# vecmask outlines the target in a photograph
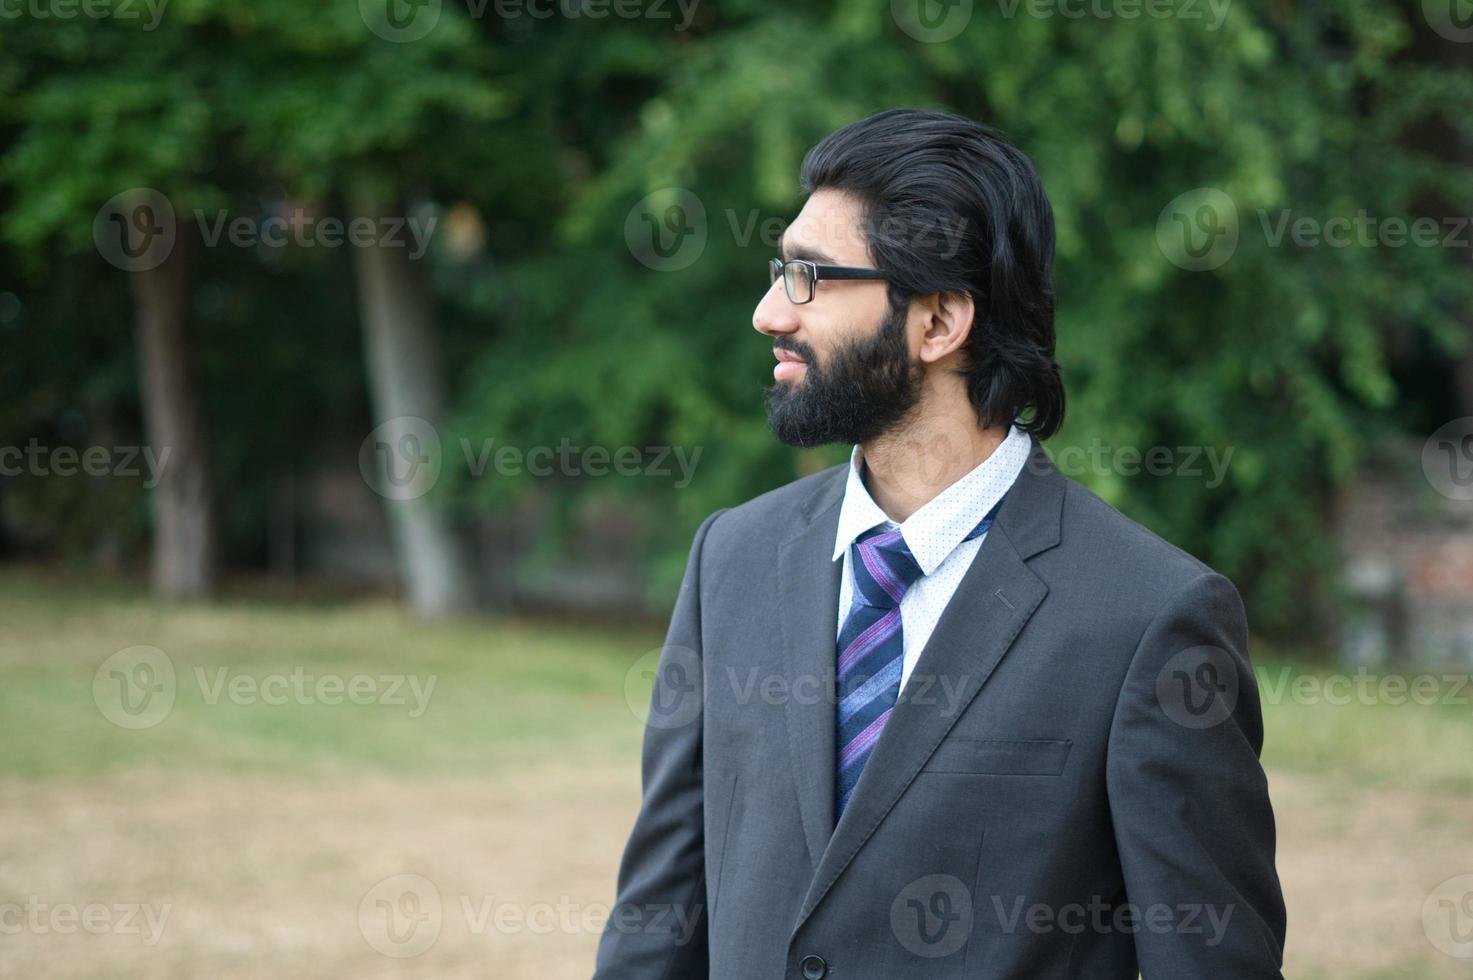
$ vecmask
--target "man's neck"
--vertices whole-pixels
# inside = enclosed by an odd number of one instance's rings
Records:
[[[1007,437],[1008,427],[981,428],[968,406],[962,414],[926,414],[861,445],[862,475],[870,495],[891,520],[900,523],[990,457]]]

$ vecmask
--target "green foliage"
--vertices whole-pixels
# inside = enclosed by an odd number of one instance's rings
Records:
[[[660,428],[667,440],[706,444],[705,470],[673,503],[685,529],[716,506],[733,504],[843,453],[811,459],[771,446],[758,397],[771,346],[749,330],[772,237],[742,234],[753,218],[789,220],[801,204],[795,181],[802,152],[828,132],[865,114],[899,105],[947,108],[999,127],[1029,153],[1043,175],[1058,221],[1059,352],[1070,394],[1069,418],[1051,450],[1104,448],[1107,463],[1070,472],[1119,507],[1232,576],[1249,597],[1256,627],[1288,630],[1304,615],[1303,589],[1334,565],[1325,523],[1331,490],[1351,478],[1364,447],[1389,424],[1398,394],[1388,364],[1388,346],[1413,330],[1452,350],[1464,329],[1454,316],[1471,291],[1452,248],[1300,246],[1272,235],[1282,216],[1414,218],[1434,191],[1467,201],[1471,176],[1403,138],[1411,125],[1436,120],[1468,130],[1467,114],[1451,119],[1446,91],[1468,92],[1468,77],[1399,60],[1415,26],[1389,2],[1318,11],[1235,3],[1217,30],[1192,20],[1004,16],[1005,6],[977,5],[968,29],[948,43],[920,43],[902,33],[884,5],[853,2],[823,12],[810,5],[755,9],[668,45],[673,62],[596,179],[579,186],[558,224],[564,245],[552,264],[527,260],[517,278],[536,310],[522,324],[528,356],[501,357],[519,341],[485,356],[463,404],[481,426],[578,426],[615,441]],[[709,239],[699,261],[679,271],[652,271],[634,260],[619,235],[630,209],[647,193],[673,185],[690,190],[704,205]],[[1175,196],[1203,186],[1222,190],[1236,205],[1239,243],[1229,262],[1195,272],[1174,266],[1157,241],[1157,219]],[[1172,449],[1173,476],[1135,475],[1120,449]],[[1188,455],[1207,449],[1230,460],[1221,486],[1189,472]]]
[[[1231,454],[1225,476],[1130,474],[1118,454],[1070,472],[1125,511],[1230,575],[1245,592],[1257,628],[1289,630],[1335,565],[1326,530],[1328,502],[1381,434],[1429,413],[1430,394],[1396,374],[1391,351],[1411,345],[1446,353],[1462,350],[1471,285],[1454,248],[1300,245],[1274,235],[1283,218],[1411,218],[1473,197],[1470,171],[1450,164],[1473,131],[1473,78],[1413,56],[1413,41],[1429,36],[1415,5],[1383,0],[1310,7],[1244,1],[1200,18],[1030,16],[1031,4],[975,4],[967,29],[940,44],[915,40],[884,2],[700,4],[688,31],[656,18],[475,18],[448,2],[433,32],[411,43],[389,43],[365,27],[359,4],[173,0],[152,31],[124,21],[13,19],[0,37],[0,194],[7,195],[0,269],[24,279],[28,329],[91,346],[90,368],[62,373],[129,419],[136,394],[117,384],[127,347],[88,339],[124,330],[116,280],[86,249],[99,205],[130,186],[157,187],[182,214],[225,207],[243,214],[302,199],[342,214],[344,193],[356,188],[478,209],[486,241],[475,257],[433,253],[456,400],[453,434],[517,445],[701,447],[695,481],[679,489],[670,478],[480,479],[461,483],[465,507],[501,510],[528,492],[555,496],[571,513],[612,495],[646,512],[660,596],[670,596],[694,526],[705,515],[845,456],[845,447],[795,454],[770,438],[761,405],[771,346],[749,328],[776,234],[802,205],[795,180],[804,151],[830,131],[864,115],[901,104],[951,109],[1001,128],[1036,161],[1056,210],[1059,351],[1071,404],[1053,452],[1157,448]],[[317,450],[279,447],[280,433],[325,416],[350,430],[363,401],[345,256],[295,256],[287,263],[223,247],[206,256],[195,317],[214,440],[236,493],[262,498],[262,477]],[[676,187],[695,193],[705,210],[707,242],[694,264],[662,272],[641,263],[625,240],[626,221],[644,196]],[[1238,247],[1223,265],[1196,272],[1172,264],[1158,239],[1158,220],[1177,196],[1201,187],[1223,191],[1235,207]],[[29,343],[8,378],[30,408],[4,412],[7,441],[20,441],[36,416],[66,409],[41,344]],[[91,326],[40,298],[67,281],[112,319]]]
[[[294,196],[320,198],[352,180],[375,180],[387,190],[434,191],[438,185],[464,186],[479,169],[496,164],[499,141],[463,138],[506,118],[518,98],[520,82],[501,69],[465,18],[449,17],[415,43],[388,43],[368,30],[356,4],[320,4],[265,0],[244,7],[229,0],[183,0],[168,7],[152,31],[133,20],[16,20],[13,45],[26,69],[3,106],[22,129],[0,170],[0,178],[15,187],[17,199],[5,225],[8,238],[26,244],[57,234],[73,245],[85,245],[97,207],[123,189],[145,185],[163,192],[179,212],[224,206],[230,193],[277,177]],[[512,171],[517,161],[501,157]]]

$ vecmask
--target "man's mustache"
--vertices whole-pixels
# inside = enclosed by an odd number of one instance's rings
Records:
[[[774,341],[773,347],[774,351],[779,350],[787,351],[812,364],[815,360],[812,349],[809,345],[791,341],[787,342]]]

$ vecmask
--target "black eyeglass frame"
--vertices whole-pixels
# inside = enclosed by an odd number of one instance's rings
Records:
[[[808,260],[771,258],[769,262],[770,285],[782,277],[788,300],[798,306],[811,302],[815,298],[817,282],[823,279],[857,281],[887,281],[891,278],[881,270],[870,268],[841,266],[818,264]],[[807,299],[795,299],[785,270],[788,265],[800,265],[806,267],[809,273],[811,285]]]

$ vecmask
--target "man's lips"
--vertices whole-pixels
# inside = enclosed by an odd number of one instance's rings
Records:
[[[806,362],[796,354],[785,349],[774,348],[774,354],[778,361],[773,370],[774,378],[778,380],[783,380],[799,376],[806,371]]]

